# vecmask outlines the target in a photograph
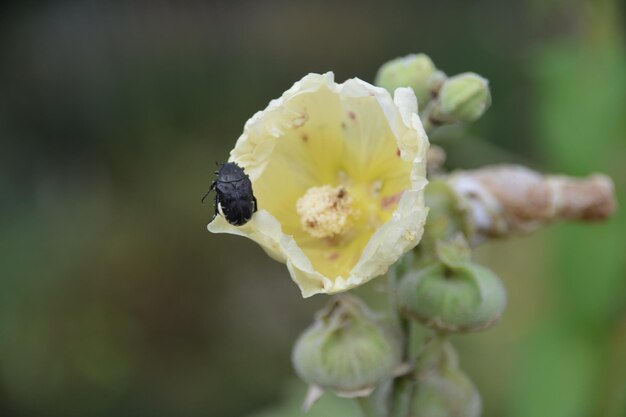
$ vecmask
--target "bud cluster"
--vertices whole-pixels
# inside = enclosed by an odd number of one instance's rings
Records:
[[[437,69],[430,57],[425,54],[420,53],[394,59],[386,63],[380,68],[376,77],[375,84],[384,88],[393,93],[396,88],[403,87],[410,87],[414,91],[420,107],[424,106],[432,97],[437,94],[446,75]]]
[[[542,175],[522,166],[497,166],[449,174],[442,172],[446,156],[443,148],[432,146],[427,156],[429,182],[423,195],[429,211],[420,244],[393,266],[388,277],[389,302],[394,321],[374,313],[360,300],[352,296],[336,297],[316,315],[315,321],[297,340],[291,357],[297,374],[311,386],[306,404],[310,405],[325,390],[346,397],[371,397],[358,399],[365,416],[390,415],[404,417],[478,417],[481,412],[481,399],[476,387],[459,366],[457,355],[448,340],[448,333],[460,333],[484,330],[498,322],[506,306],[507,294],[502,282],[495,273],[471,260],[469,243],[476,244],[485,239],[530,230],[560,219],[591,221],[606,219],[614,213],[616,205],[612,180],[602,175],[594,175],[584,179]],[[422,125],[427,132],[443,124],[468,123],[479,119],[492,103],[488,81],[477,74],[468,72],[448,77],[423,53],[392,60],[383,65],[376,76],[376,84],[392,93],[399,87],[410,87],[417,97]],[[330,238],[351,228],[352,200],[343,187],[314,187],[297,202],[296,208],[305,230],[312,236]],[[429,328],[430,338],[417,349],[415,333],[418,324]],[[419,123],[413,109],[411,119]]]
[[[436,68],[432,60],[426,55],[421,53],[395,59],[388,62],[381,67],[376,77],[376,84],[392,92],[399,87],[411,87],[415,93],[421,112],[421,117],[427,131],[442,124],[473,122],[482,116],[491,103],[491,98],[488,81],[479,75],[474,73],[468,72],[449,77]]]

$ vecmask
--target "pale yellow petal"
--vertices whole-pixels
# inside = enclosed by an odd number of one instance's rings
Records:
[[[393,99],[387,91],[357,79],[349,80],[342,84],[334,83],[332,72],[323,75],[309,74],[247,122],[243,132],[231,154],[231,160],[245,168],[250,177],[260,209],[246,225],[238,227],[232,226],[219,216],[209,226],[209,231],[231,233],[246,236],[258,243],[274,258],[287,264],[288,270],[305,297],[320,293],[337,293],[362,284],[384,273],[404,253],[417,245],[421,236],[427,210],[424,206],[423,191],[425,184],[425,157],[428,141],[417,113],[417,100],[410,89],[397,89]],[[345,208],[351,217],[350,230],[339,228],[341,235],[327,238],[315,237],[304,230],[295,203],[313,187],[344,187],[354,208]]]

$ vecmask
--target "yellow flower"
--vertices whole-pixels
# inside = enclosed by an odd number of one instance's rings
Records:
[[[417,245],[421,237],[427,210],[424,205],[425,169],[428,140],[417,113],[417,103],[414,93],[408,88],[397,88],[393,99],[387,91],[357,79],[351,79],[341,84],[335,84],[333,73],[309,74],[248,121],[229,159],[242,166],[250,177],[259,209],[248,223],[239,227],[228,224],[222,216],[218,216],[207,226],[210,232],[242,235],[254,240],[273,258],[287,264],[288,270],[305,297],[320,293],[337,293],[357,286],[385,273],[400,256]]]

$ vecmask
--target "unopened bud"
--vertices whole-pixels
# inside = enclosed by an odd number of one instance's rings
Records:
[[[395,59],[386,63],[380,68],[376,77],[376,85],[380,86],[393,93],[396,88],[401,87],[411,87],[416,95],[419,105],[423,106],[430,98],[432,88],[437,87],[443,74],[437,70],[431,59],[426,55],[421,53]]]
[[[478,417],[481,413],[481,398],[475,386],[469,378],[459,369],[455,353],[448,345],[442,352],[438,364],[433,368],[419,374],[416,384],[416,392],[411,407],[411,416],[422,417]]]
[[[452,265],[447,265],[438,262],[418,272],[412,272],[404,278],[399,287],[399,296],[400,302],[406,314],[420,322],[428,327],[438,330],[452,332],[465,332],[483,330],[495,324],[499,319],[506,305],[506,292],[499,278],[492,272],[486,268],[470,262],[462,262]]]
[[[332,301],[326,308],[319,312],[314,323],[300,336],[295,345],[292,358],[297,374],[308,383],[345,396],[367,395],[381,382],[391,377],[401,361],[401,337],[392,325],[379,318],[365,306],[363,302],[353,297],[343,296]]]
[[[444,82],[439,94],[440,105],[436,112],[433,116],[438,120],[451,123],[456,122],[471,122],[476,120],[482,116],[491,103],[491,97],[488,82],[486,79],[474,73],[464,73],[449,78]]]

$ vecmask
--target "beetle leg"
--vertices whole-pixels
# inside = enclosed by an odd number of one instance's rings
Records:
[[[218,197],[217,192],[214,198],[214,208],[215,212],[213,218],[212,217],[211,221],[216,218],[219,212],[218,209]]]
[[[253,212],[257,212],[258,208],[257,200],[255,196],[252,196],[254,204],[254,208]]]
[[[209,189],[204,195],[201,200],[202,204],[210,192],[214,190],[216,186],[216,181],[214,181],[211,185]]]

